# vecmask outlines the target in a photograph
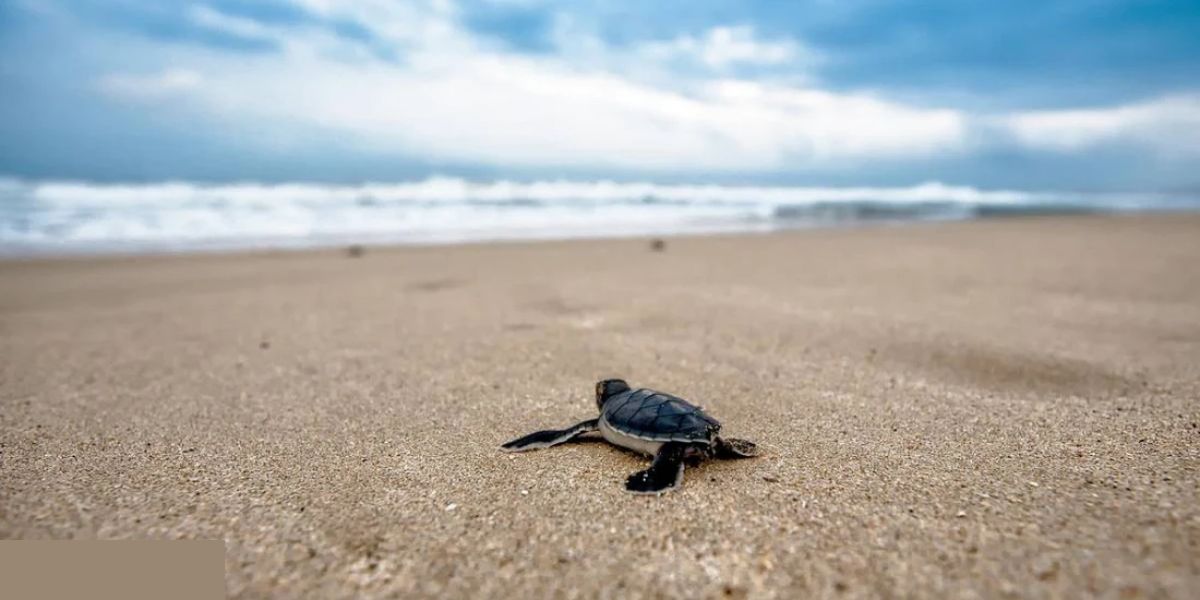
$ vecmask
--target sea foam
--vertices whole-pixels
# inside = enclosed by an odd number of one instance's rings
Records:
[[[28,181],[0,177],[0,247],[5,253],[84,252],[309,246],[348,243],[430,243],[479,240],[590,237],[729,231],[755,231],[864,222],[961,219],[1000,214],[1059,212],[1100,212],[1198,208],[1195,199],[1161,194],[1108,194],[988,190],[932,183],[903,187],[839,187],[676,185],[598,181],[474,182],[458,178],[436,177],[414,182],[352,185],[164,182],[139,184],[103,184],[69,181]]]

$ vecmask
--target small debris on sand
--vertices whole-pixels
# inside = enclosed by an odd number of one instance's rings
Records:
[[[657,252],[663,252],[666,248],[666,243],[664,239],[657,238],[650,241],[650,250]]]

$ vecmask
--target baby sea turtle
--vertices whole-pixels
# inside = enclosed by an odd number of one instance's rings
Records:
[[[678,397],[648,389],[633,389],[622,379],[608,379],[596,383],[596,400],[600,413],[600,418],[584,421],[566,429],[539,431],[504,444],[502,449],[511,453],[551,447],[568,441],[584,433],[598,431],[609,443],[655,457],[649,468],[631,475],[626,479],[626,490],[641,494],[660,494],[674,489],[681,484],[686,459],[754,457],[758,453],[755,444],[744,440],[719,437],[720,423],[696,406]]]

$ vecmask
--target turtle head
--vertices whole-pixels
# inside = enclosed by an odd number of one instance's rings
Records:
[[[605,402],[611,397],[631,389],[625,380],[617,379],[607,379],[598,382],[596,385],[596,400],[598,408],[602,409]]]

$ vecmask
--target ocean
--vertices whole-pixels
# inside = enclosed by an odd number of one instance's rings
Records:
[[[1200,196],[1157,193],[1102,193],[987,190],[931,182],[908,187],[770,187],[706,185],[670,185],[600,181],[474,182],[457,178],[437,177],[413,182],[330,185],[307,183],[258,184],[254,183],[202,184],[183,182],[100,184],[72,181],[33,181],[0,177],[0,254],[15,255],[161,252],[333,246],[351,244],[431,244],[475,241],[664,235],[727,232],[761,232],[800,228],[983,218],[1006,215],[1200,210]]]

